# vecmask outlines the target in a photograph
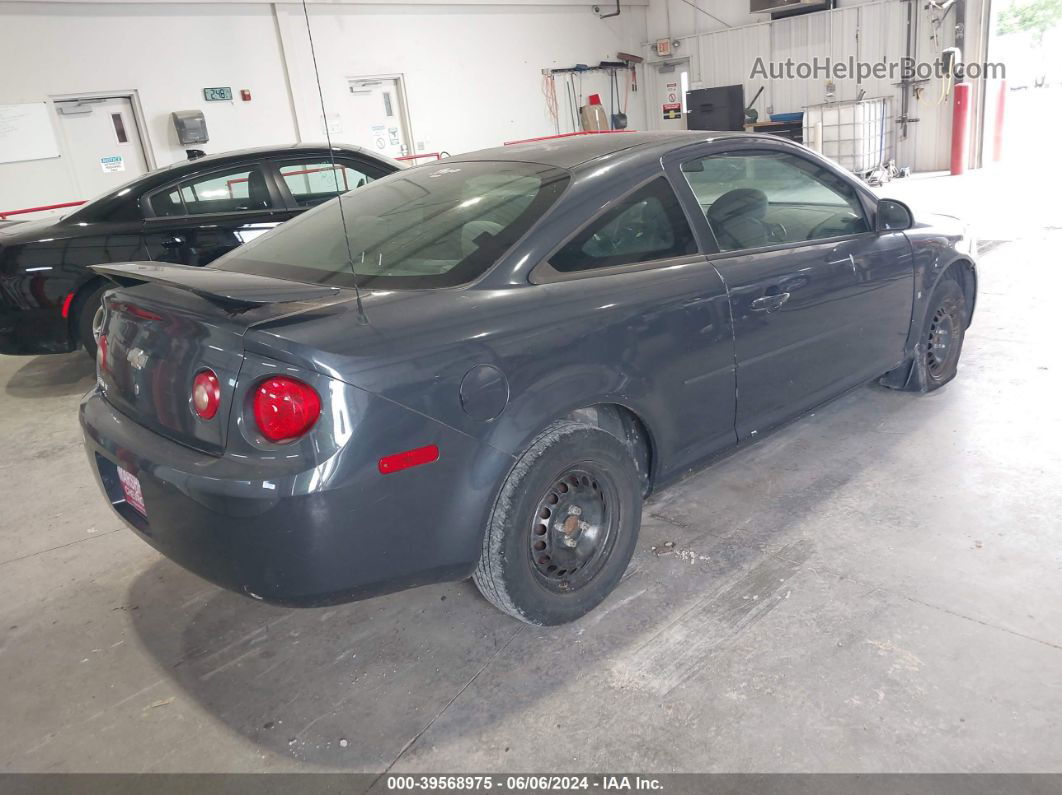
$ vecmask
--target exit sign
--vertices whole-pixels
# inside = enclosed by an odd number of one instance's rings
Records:
[[[231,87],[212,87],[203,89],[204,101],[231,101],[233,98]]]

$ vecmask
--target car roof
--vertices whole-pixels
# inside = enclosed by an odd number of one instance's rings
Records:
[[[533,162],[568,169],[573,169],[605,156],[623,151],[640,150],[647,156],[657,156],[667,151],[700,142],[738,137],[764,137],[741,132],[725,131],[674,130],[641,132],[631,131],[606,131],[530,140],[455,156],[448,161],[492,160]]]
[[[190,172],[202,170],[245,160],[267,157],[302,156],[306,155],[327,154],[332,151],[338,154],[356,154],[396,166],[400,165],[388,157],[375,153],[366,148],[354,145],[334,143],[330,146],[326,143],[299,143],[286,145],[255,147],[208,155],[192,160],[179,161],[173,164],[159,168],[144,175],[141,179],[157,177],[159,182],[165,182],[186,170]]]

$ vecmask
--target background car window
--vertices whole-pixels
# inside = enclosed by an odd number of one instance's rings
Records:
[[[232,171],[218,172],[207,176],[190,179],[155,194],[151,199],[151,206],[155,216],[170,216],[267,210],[273,206],[264,174],[256,167],[251,168],[243,167]]]
[[[182,216],[186,214],[178,187],[173,188],[156,194],[151,199],[151,205],[154,215],[159,217],[178,216]]]
[[[695,253],[697,249],[692,232],[673,191],[665,178],[660,177],[624,199],[619,205],[591,223],[549,259],[555,271],[574,272],[619,265],[633,264]]]
[[[741,155],[716,155],[684,163],[681,168],[703,211],[722,251],[729,251],[828,238],[869,231],[862,206],[853,187],[829,169],[789,153],[753,153]]]
[[[102,220],[113,223],[138,221],[142,220],[142,214],[138,203],[133,196],[129,200],[113,204],[102,216]]]
[[[327,161],[319,161],[286,163],[279,167],[280,175],[297,205],[301,207],[313,206],[336,196],[337,192],[345,192],[365,185],[381,174],[371,174],[344,163],[334,163]]]

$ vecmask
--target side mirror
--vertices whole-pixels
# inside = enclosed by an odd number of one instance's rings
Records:
[[[907,205],[897,200],[887,198],[879,200],[877,204],[876,221],[877,231],[901,231],[911,228],[914,222],[912,212]]]

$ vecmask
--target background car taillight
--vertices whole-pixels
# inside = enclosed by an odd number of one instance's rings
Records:
[[[319,395],[313,388],[299,380],[285,376],[276,376],[265,380],[258,385],[253,398],[253,413],[258,429],[267,440],[277,443],[292,441],[307,432],[314,424],[320,415],[321,403]]]
[[[201,419],[210,420],[215,416],[219,408],[221,392],[219,379],[212,370],[203,370],[196,375],[193,382],[192,401],[194,411]]]

